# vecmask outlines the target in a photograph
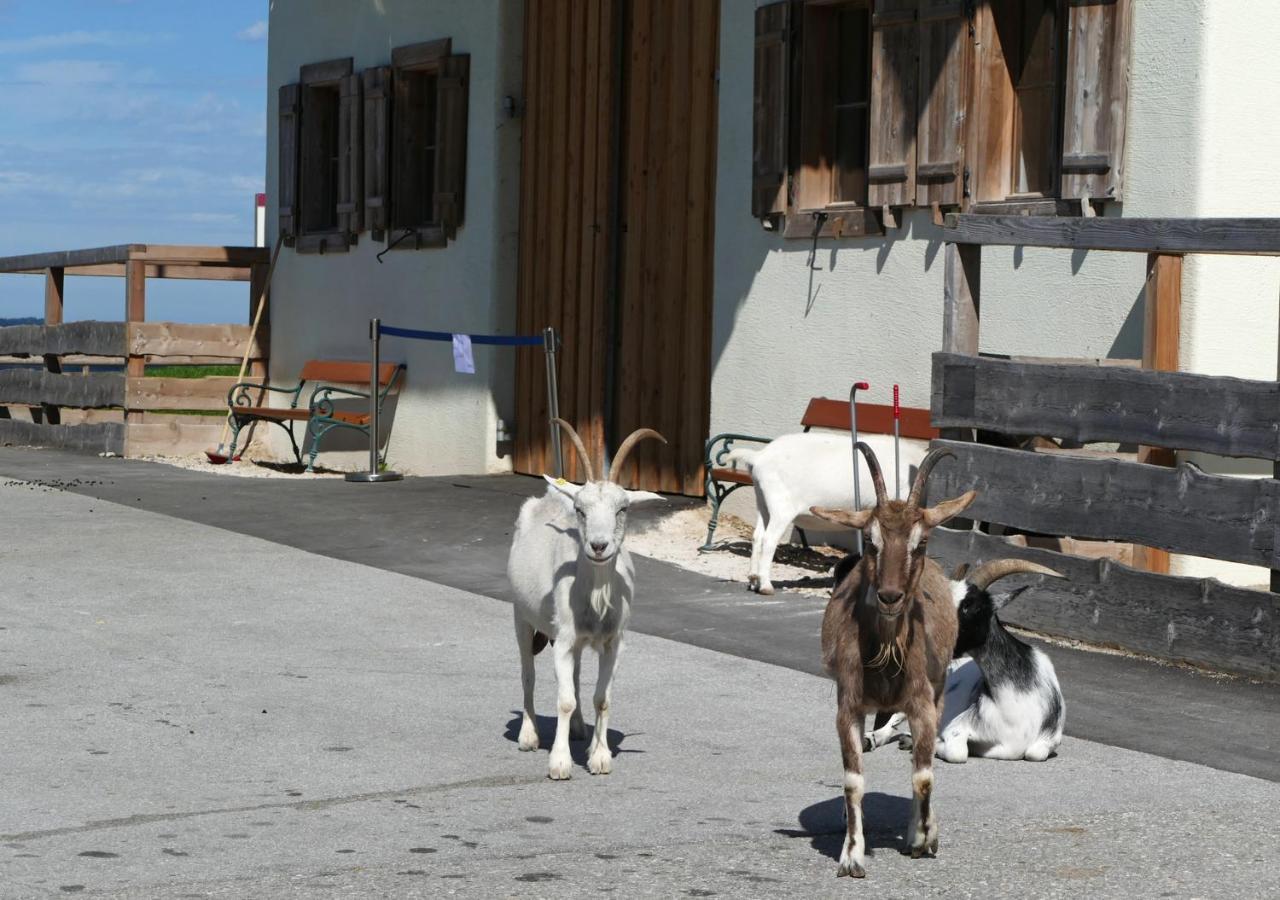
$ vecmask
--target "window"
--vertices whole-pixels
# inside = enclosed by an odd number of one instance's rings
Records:
[[[449,39],[394,49],[391,66],[374,67],[353,74],[351,58],[303,66],[298,82],[279,88],[279,224],[288,244],[301,252],[346,251],[366,227],[375,239],[405,248],[440,247],[456,236],[464,206],[469,56],[451,54]]]
[[[900,207],[928,207],[940,222],[943,207],[966,209],[978,204],[1017,206],[1022,212],[1092,212],[1092,203],[1120,198],[1131,0],[786,0],[756,9],[755,88],[752,214],[789,237],[859,235],[895,222]]]

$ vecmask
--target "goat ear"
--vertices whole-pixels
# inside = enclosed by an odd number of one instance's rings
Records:
[[[581,489],[582,485],[573,484],[561,478],[557,478],[544,474],[544,478],[550,486],[572,500]]]
[[[870,521],[875,509],[864,509],[855,511],[837,508],[811,507],[809,512],[815,516],[826,521],[846,527],[858,529],[865,528]]]
[[[627,490],[626,494],[630,503],[635,503],[651,501],[666,501],[665,497],[657,493],[646,491]]]
[[[959,497],[941,502],[934,506],[925,508],[922,512],[924,521],[927,527],[932,528],[941,524],[966,509],[978,496],[976,491],[971,490]]]

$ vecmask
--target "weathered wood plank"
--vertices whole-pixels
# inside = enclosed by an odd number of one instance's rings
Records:
[[[135,322],[129,324],[127,348],[134,355],[215,357],[238,360],[242,358],[251,330],[249,325],[215,324],[197,325],[163,322]],[[266,358],[262,348],[256,340],[250,356],[252,360]]]
[[[930,497],[952,497],[974,488],[980,494],[965,514],[971,518],[1049,534],[1128,541],[1175,552],[1272,567],[1277,563],[1277,526],[1280,521],[1280,483],[1273,480],[1208,475],[1186,463],[1175,469],[1109,460],[1070,458],[950,441],[934,441],[933,446],[951,450],[957,459],[940,462],[930,479]]]
[[[1280,459],[1280,384],[1234,378],[1116,368],[1022,363],[935,352],[933,360],[932,424],[940,428],[969,427],[1012,434],[1053,436],[1083,443],[1110,441],[1207,452],[1232,457]]]
[[[131,252],[141,250],[143,245],[115,245],[115,246],[65,251],[56,251],[22,255],[0,258],[0,273],[11,273],[27,271],[38,271],[50,268],[66,268],[125,262]]]
[[[98,453],[105,452],[124,454],[124,425],[120,423],[102,423],[73,426],[41,424],[16,420],[0,419],[0,445],[56,448]]]
[[[221,436],[222,422],[220,418],[211,418],[209,422],[192,423],[189,417],[172,417],[172,421],[159,421],[149,415],[142,423],[129,424],[125,434],[123,455],[128,457],[157,456],[186,456],[195,454],[219,442]]]
[[[1074,249],[1132,251],[1154,253],[1195,253],[1280,255],[1280,218],[1210,218],[1188,219],[1019,216],[995,216],[952,213],[946,217],[945,239],[961,244],[1031,246]]]
[[[250,267],[234,267],[218,265],[189,265],[147,264],[146,269],[147,278],[163,278],[185,280],[231,281],[247,281],[250,277]],[[125,276],[125,265],[114,263],[73,267],[62,270],[68,276],[121,277]],[[41,274],[46,270],[24,270],[12,274]]]
[[[981,277],[981,247],[948,243],[945,250],[943,347],[950,352],[977,356],[979,345]]]
[[[62,355],[74,353],[99,356],[109,356],[124,353],[125,325],[119,322],[82,321],[56,325],[23,325],[0,327],[0,355],[41,357],[45,355]]]
[[[0,371],[0,403],[21,403],[39,405],[91,408],[122,406],[124,398],[124,377],[118,374],[63,374],[26,368]]]
[[[264,247],[233,246],[175,245],[132,245],[128,259],[157,263],[214,267],[223,266],[246,268],[256,264],[269,262],[270,250]]]
[[[1012,557],[1032,560],[1061,572],[1066,579],[1014,577],[1000,583],[1000,589],[1011,591],[1021,585],[1032,585],[1001,610],[1000,617],[1010,624],[1049,634],[1272,680],[1280,678],[1275,650],[1280,624],[1280,595],[1230,586],[1212,579],[1202,580],[1141,572],[1108,559],[1089,559],[1017,546],[992,535],[939,528],[930,537],[929,552],[949,571],[960,562],[976,564],[989,559]]]
[[[162,410],[166,409],[225,410],[227,406],[227,395],[238,379],[234,376],[213,376],[202,378],[176,378],[154,377],[129,378],[126,383],[124,405],[131,410]]]

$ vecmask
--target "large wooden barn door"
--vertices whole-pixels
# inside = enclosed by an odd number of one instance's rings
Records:
[[[671,443],[664,447],[648,441],[634,455],[627,477],[631,487],[699,495],[703,492],[701,462],[709,415],[711,288],[717,102],[718,0],[527,0],[525,44],[526,113],[524,119],[518,324],[525,334],[551,324],[565,335],[559,368],[561,412],[582,434],[597,470],[622,438],[637,426],[657,427]],[[532,474],[552,471],[541,354],[522,350],[517,373],[518,425],[515,470]],[[574,454],[566,448],[566,475],[581,478]]]

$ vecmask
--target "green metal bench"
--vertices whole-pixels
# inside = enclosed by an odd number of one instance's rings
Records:
[[[278,387],[250,382],[236,383],[228,393],[232,432],[229,457],[234,460],[240,432],[255,422],[273,423],[283,428],[289,437],[297,463],[302,464],[302,455],[294,429],[297,422],[307,422],[305,435],[310,435],[309,457],[306,472],[313,472],[321,438],[334,429],[350,429],[369,435],[370,413],[337,410],[335,401],[346,399],[362,399],[368,402],[372,367],[368,362],[312,360],[304,365],[297,385],[293,387]],[[384,363],[378,367],[378,403],[380,412],[389,394],[402,378],[405,368],[404,364]],[[268,391],[289,397],[289,407],[272,407],[265,404]],[[307,383],[316,384],[304,409],[298,405]],[[334,385],[364,385],[363,390]]]

